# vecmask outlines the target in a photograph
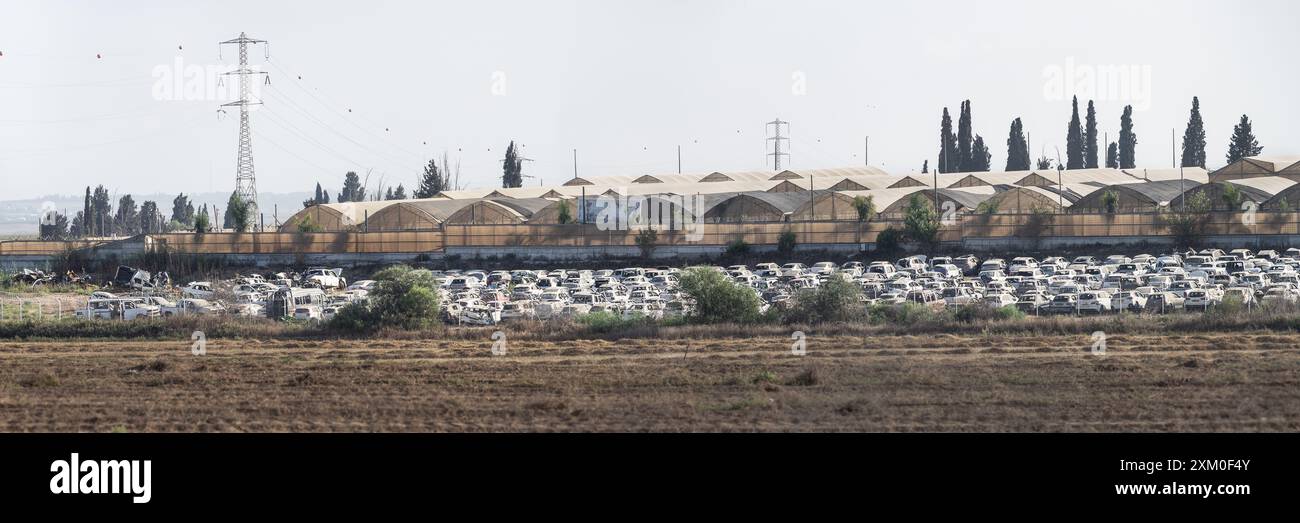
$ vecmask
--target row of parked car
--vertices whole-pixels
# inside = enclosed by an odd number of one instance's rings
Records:
[[[1123,311],[1160,313],[1188,310],[1208,310],[1230,301],[1246,307],[1300,302],[1300,248],[1282,252],[1210,249],[1179,253],[1035,258],[1031,257],[909,256],[893,261],[865,261],[739,265],[711,268],[754,292],[765,308],[789,306],[802,290],[819,288],[832,277],[854,282],[860,289],[863,306],[915,303],[935,308],[968,306],[1015,307],[1030,314],[1075,314]],[[680,268],[663,266],[595,270],[573,269],[531,270],[435,270],[443,321],[454,324],[485,325],[528,319],[571,318],[605,311],[626,318],[641,316],[656,319],[690,314],[695,301],[679,289]],[[241,276],[221,282],[192,282],[179,288],[176,297],[155,287],[129,296],[98,292],[78,314],[90,318],[126,319],[201,314],[231,314],[328,321],[347,304],[366,301],[376,282],[364,279],[348,285],[340,269],[313,268],[301,273]]]
[[[932,258],[913,256],[893,262],[872,262],[859,272],[856,267],[848,268],[848,276],[861,285],[866,303],[882,304],[919,303],[937,308],[978,304],[993,307],[1013,306],[1031,314],[1074,314],[1124,311],[1161,313],[1185,310],[1204,311],[1230,301],[1244,307],[1274,304],[1295,304],[1300,298],[1300,249],[1250,251],[1246,249],[1227,251],[1208,249],[1183,253],[1125,255],[1036,258],[1028,257],[978,259],[973,256]]]
[[[302,272],[239,276],[222,282],[194,281],[179,287],[172,287],[169,280],[151,275],[147,272],[123,266],[109,288],[92,293],[84,308],[75,311],[80,318],[131,320],[142,318],[194,315],[221,315],[262,316],[308,320],[328,319],[346,304],[365,299],[368,284],[347,285],[341,269],[312,268]]]

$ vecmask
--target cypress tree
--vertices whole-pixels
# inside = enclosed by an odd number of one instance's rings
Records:
[[[976,134],[972,146],[972,156],[970,160],[969,171],[974,172],[986,172],[990,170],[991,164],[991,155],[982,137]]]
[[[1094,103],[1091,99],[1088,103],[1086,117],[1086,124],[1084,133],[1084,168],[1097,168],[1099,151],[1098,146],[1098,134],[1096,114]]]
[[[516,188],[522,186],[522,160],[520,160],[513,141],[511,141],[506,152],[503,164],[503,188]]]
[[[1108,146],[1106,158],[1106,167],[1114,169],[1120,168],[1119,167],[1118,145],[1114,142],[1110,142]]]
[[[1072,116],[1069,123],[1067,131],[1067,150],[1066,169],[1079,169],[1084,167],[1083,154],[1083,140],[1078,108],[1077,96],[1073,98],[1072,107]]]
[[[962,101],[960,111],[957,138],[958,168],[957,172],[967,172],[974,171],[973,159],[971,117],[970,100]]]
[[[1007,141],[1008,153],[1005,171],[1026,171],[1030,169],[1030,160],[1027,142],[1023,132],[1023,125],[1020,118],[1015,118],[1011,124],[1009,134]]]
[[[83,216],[82,235],[85,236],[94,236],[95,233],[91,199],[91,189],[87,185],[85,195]]]
[[[1132,110],[1132,105],[1125,106],[1121,119],[1121,126],[1118,147],[1118,154],[1119,168],[1124,169],[1130,169],[1135,167],[1135,151],[1137,143],[1136,133],[1133,131]]]
[[[1262,152],[1263,148],[1258,142],[1253,133],[1251,123],[1247,115],[1243,114],[1239,122],[1234,128],[1226,158],[1229,164],[1246,157],[1257,156]]]
[[[1206,164],[1206,143],[1205,132],[1199,108],[1199,97],[1194,97],[1191,111],[1183,140],[1181,164],[1182,167],[1199,167],[1204,168]]]
[[[941,123],[941,148],[936,169],[938,173],[946,173],[955,172],[960,168],[959,157],[957,151],[957,140],[952,131],[952,122],[949,114],[947,108],[944,108]]]

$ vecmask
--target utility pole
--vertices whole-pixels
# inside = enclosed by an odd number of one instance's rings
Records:
[[[577,153],[576,147],[573,150],[573,158],[574,178],[577,179],[578,177]]]
[[[766,127],[775,127],[775,135],[766,139],[774,143],[773,152],[766,155],[772,156],[774,161],[773,165],[774,170],[779,172],[781,169],[781,156],[789,157],[789,153],[781,151],[781,144],[784,139],[788,144],[789,122],[782,121],[778,118],[773,121],[766,124]],[[781,131],[784,124],[788,136],[782,136]]]
[[[677,174],[682,174],[682,160],[681,147],[679,144],[677,147]]]
[[[869,135],[865,137],[864,152],[864,165],[870,167],[869,156]]]
[[[220,107],[240,107],[240,127],[237,157],[236,192],[249,206],[250,213],[258,213],[257,194],[253,158],[251,148],[251,132],[248,109],[249,105],[260,105],[262,101],[250,100],[249,91],[249,75],[264,75],[265,82],[269,84],[269,73],[262,71],[254,71],[248,67],[247,49],[249,44],[260,44],[267,45],[266,41],[247,37],[242,31],[238,38],[221,42],[221,45],[238,44],[239,54],[239,68],[225,73],[222,76],[238,75],[240,84],[240,100],[223,104]],[[219,108],[219,113],[225,110]]]

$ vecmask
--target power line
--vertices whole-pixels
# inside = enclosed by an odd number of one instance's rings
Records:
[[[343,106],[327,102],[328,97],[323,93],[317,95],[318,88],[309,89],[301,74],[297,74],[287,65],[282,66],[279,59],[267,62],[289,76],[291,81],[325,108],[336,114],[343,120],[376,138],[381,142],[398,151],[409,155],[421,161],[425,161],[423,155],[412,152],[393,143],[387,138],[374,131],[361,126],[346,115],[354,115],[372,125],[377,129],[381,126],[359,113],[353,113],[349,107],[346,114],[333,106]]]
[[[238,101],[223,104],[219,107],[240,107],[240,125],[236,175],[236,192],[249,206],[249,215],[258,216],[257,191],[251,145],[251,133],[248,109],[248,105],[261,105],[260,101],[250,102],[248,76],[257,74],[270,75],[266,72],[250,70],[248,66],[247,48],[249,44],[258,44],[269,45],[267,41],[250,38],[243,31],[237,38],[219,43],[223,45],[237,43],[239,51],[239,68],[224,75],[238,75],[240,83],[240,97]],[[268,83],[270,76],[266,76]]]
[[[304,108],[286,97],[282,97],[277,90],[272,89],[270,92],[277,92],[275,99],[285,102],[285,106],[302,116],[361,149],[374,155],[398,165],[405,165],[409,162],[386,154],[380,151],[375,150],[340,132],[336,128],[317,117],[311,114]]]

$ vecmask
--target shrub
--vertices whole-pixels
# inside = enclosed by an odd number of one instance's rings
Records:
[[[937,238],[940,222],[939,217],[935,210],[934,206],[919,193],[915,193],[910,198],[904,212],[904,223],[908,239],[929,244],[933,244]]]
[[[1102,202],[1104,209],[1107,214],[1115,214],[1118,212],[1119,204],[1119,195],[1113,190],[1107,189],[1102,196]]]
[[[953,318],[962,323],[975,323],[983,321],[1000,321],[1019,320],[1025,318],[1025,313],[1014,306],[1008,306],[997,308],[992,308],[978,304],[972,304],[959,307],[952,311]]]
[[[726,248],[725,254],[730,257],[739,257],[747,255],[750,250],[749,244],[744,241],[742,237],[729,242]]]
[[[783,257],[787,257],[793,253],[797,244],[797,236],[792,230],[787,229],[780,233],[778,240],[778,251]]]
[[[794,306],[787,311],[784,318],[787,323],[803,323],[812,324],[828,322],[847,321],[864,316],[864,309],[859,299],[862,293],[861,288],[852,282],[837,276],[833,276],[820,286],[814,289],[806,289],[796,295]]]
[[[891,226],[882,231],[878,234],[875,242],[877,250],[884,252],[892,252],[897,250],[903,239],[903,232]]]
[[[635,238],[636,245],[640,250],[643,258],[650,258],[657,245],[657,231],[651,228],[647,228],[640,231]]]
[[[416,329],[427,327],[436,321],[439,307],[437,292],[437,285],[431,272],[425,269],[415,269],[402,264],[384,269],[373,276],[376,283],[375,289],[369,293],[369,304],[352,304],[343,308],[331,322],[331,326],[340,329],[369,331],[385,327]]]
[[[857,214],[859,222],[867,222],[876,212],[873,196],[855,196],[852,202],[852,204]]]
[[[683,271],[679,278],[681,290],[695,301],[695,306],[690,316],[691,320],[698,323],[751,322],[759,317],[760,299],[752,289],[737,284],[718,271],[708,267],[692,267]]]
[[[602,333],[619,332],[634,328],[643,327],[653,324],[653,320],[644,316],[637,316],[625,319],[619,314],[607,311],[599,311],[580,316],[575,320],[578,324],[586,327],[589,332],[596,333]]]

